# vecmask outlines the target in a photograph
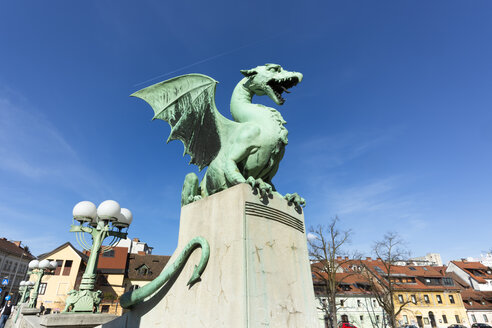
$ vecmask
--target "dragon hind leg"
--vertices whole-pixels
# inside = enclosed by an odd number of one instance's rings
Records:
[[[198,176],[194,173],[190,173],[186,175],[183,186],[182,190],[181,199],[181,206],[183,206],[193,202],[196,200],[201,199],[200,193],[199,190],[199,181]]]

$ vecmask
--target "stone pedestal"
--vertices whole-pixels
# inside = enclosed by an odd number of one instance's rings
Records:
[[[40,327],[61,328],[67,327],[68,328],[90,328],[98,326],[113,320],[119,316],[108,314],[88,314],[66,313],[61,314],[55,314],[45,315],[41,317],[40,322]]]
[[[192,327],[220,328],[242,327],[246,328],[261,327],[297,328],[320,327],[317,314],[308,254],[303,214],[278,196],[263,201],[253,193],[249,185],[242,184],[182,207],[178,245],[168,265],[172,263],[188,242],[196,236],[203,236],[210,243],[210,259],[200,281],[188,289],[187,282],[200,258],[200,249],[195,250],[177,277],[144,302],[139,304],[121,317],[103,326],[107,328],[118,327]]]
[[[40,313],[42,311],[38,308],[34,308],[24,307],[21,310],[21,314],[26,315],[36,315]]]

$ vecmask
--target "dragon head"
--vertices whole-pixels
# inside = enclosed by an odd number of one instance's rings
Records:
[[[291,72],[283,69],[280,65],[274,64],[267,64],[248,70],[241,70],[242,75],[250,79],[243,85],[258,96],[267,95],[278,105],[282,105],[285,101],[281,94],[284,92],[291,93],[287,90],[302,81],[303,75],[297,72]]]

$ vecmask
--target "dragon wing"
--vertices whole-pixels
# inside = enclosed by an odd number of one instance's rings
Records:
[[[172,128],[167,142],[178,139],[182,141],[185,147],[184,154],[189,154],[191,158],[190,164],[196,164],[200,171],[211,162],[217,155],[221,147],[221,133],[225,132],[223,128],[234,123],[221,115],[216,108],[214,98],[217,81],[207,76],[199,74],[188,74],[164,81],[145,88],[130,95],[145,100],[153,109],[155,114],[153,119],[160,119],[168,122]]]

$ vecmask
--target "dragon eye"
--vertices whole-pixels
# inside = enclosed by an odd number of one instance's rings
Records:
[[[274,67],[269,67],[268,70],[274,72],[280,72],[280,67],[276,66],[272,66]]]

